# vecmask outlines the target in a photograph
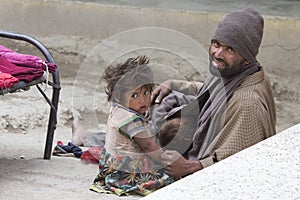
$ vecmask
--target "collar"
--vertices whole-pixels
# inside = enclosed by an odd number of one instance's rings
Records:
[[[261,67],[260,71],[257,72],[245,78],[245,80],[241,83],[240,87],[245,87],[257,84],[261,82],[265,79],[264,75],[264,71]]]
[[[118,103],[114,102],[112,102],[111,105],[113,107],[118,107],[127,111],[133,113],[138,116],[144,121],[148,121],[148,119],[143,115],[142,115],[134,110],[133,110]]]

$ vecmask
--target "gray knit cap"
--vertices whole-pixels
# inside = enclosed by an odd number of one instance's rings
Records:
[[[243,10],[231,13],[224,17],[224,18],[217,26],[215,33],[212,38],[213,40],[217,40],[225,43],[233,48],[239,52],[248,62],[252,63],[256,61],[256,56],[257,56],[262,39],[263,35],[264,21],[263,17],[256,11],[252,8],[248,8]]]

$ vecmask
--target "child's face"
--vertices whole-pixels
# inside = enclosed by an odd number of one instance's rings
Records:
[[[124,106],[125,106],[143,115],[148,109],[150,107],[151,99],[151,92],[149,88],[147,87],[139,87],[139,88],[129,91],[125,93],[125,99]]]

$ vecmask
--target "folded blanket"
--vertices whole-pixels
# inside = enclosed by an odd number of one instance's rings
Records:
[[[31,82],[32,81],[44,75],[44,71],[43,69],[33,68],[24,67],[18,66],[12,63],[11,63],[4,58],[2,57],[0,57],[0,70],[2,73],[6,73],[11,75],[17,78],[21,81]]]
[[[57,65],[53,63],[51,63],[38,57],[33,55],[23,54],[19,53],[0,45],[0,56],[4,58],[8,61],[14,64],[19,66],[26,67],[41,69],[45,71],[47,71],[47,70],[51,73],[55,72]]]

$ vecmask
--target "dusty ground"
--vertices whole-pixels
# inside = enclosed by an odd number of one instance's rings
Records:
[[[27,92],[6,95],[1,97],[0,122],[0,139],[1,143],[0,170],[0,187],[1,199],[51,199],[55,198],[66,199],[99,199],[99,195],[89,191],[88,187],[97,173],[97,165],[82,163],[79,159],[71,158],[62,158],[53,156],[50,161],[42,160],[48,116],[49,107],[34,87]],[[62,87],[58,115],[58,123],[53,145],[59,140],[66,142],[71,141],[71,134],[72,108],[79,110],[83,118],[82,122],[89,131],[104,130],[108,108],[103,90],[95,84],[99,77],[98,71],[86,70],[84,66],[95,62],[99,64],[103,61],[96,61],[86,55],[99,41],[76,37],[64,38],[56,36],[41,38],[47,45],[60,67],[61,83]],[[289,90],[285,83],[281,83],[279,78],[268,69],[269,75],[271,79],[276,101],[277,115],[277,130],[280,131],[300,122],[299,94]],[[191,80],[198,80],[197,72],[190,67],[182,68],[187,62],[178,58],[167,57],[163,52],[146,51],[155,63],[168,63],[177,69],[166,73],[171,76],[179,76]],[[34,52],[32,49],[27,49],[22,43],[18,43],[17,49]],[[100,195],[100,198],[111,199],[118,199],[112,195]],[[140,196],[132,196],[124,199],[138,199]],[[160,72],[159,80],[164,74]],[[8,45],[13,45],[9,42],[4,41]],[[46,92],[52,92],[49,87]]]

